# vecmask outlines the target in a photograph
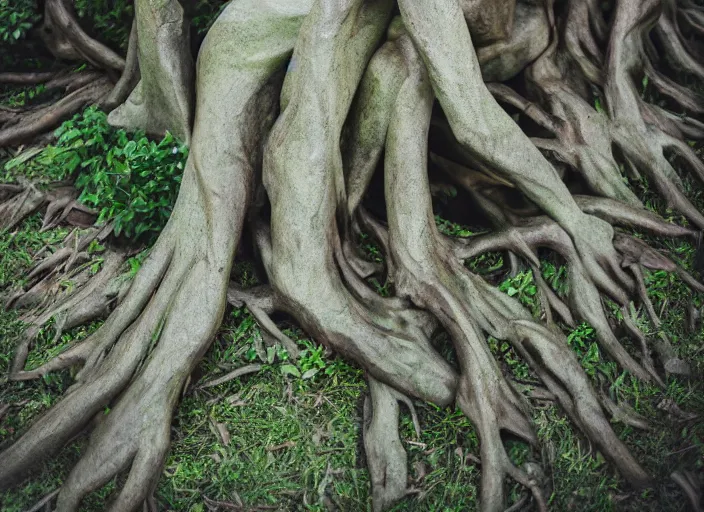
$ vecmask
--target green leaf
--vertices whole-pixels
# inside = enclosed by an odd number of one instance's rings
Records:
[[[594,101],[594,105],[597,112],[602,113],[604,113],[604,109],[602,107],[600,100],[600,98],[596,97]]]
[[[286,375],[290,375],[299,378],[301,377],[301,374],[297,367],[294,366],[289,364],[285,364],[280,367],[281,374]]]
[[[313,368],[304,372],[301,377],[303,381],[311,378],[315,376],[320,370],[317,368]]]
[[[124,154],[129,157],[133,154],[137,146],[136,142],[132,140],[127,143],[124,148],[123,151]]]
[[[69,130],[61,135],[58,142],[60,144],[71,141],[75,139],[81,135],[83,133],[78,129],[73,128]]]

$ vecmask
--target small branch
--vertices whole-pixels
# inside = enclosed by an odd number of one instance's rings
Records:
[[[38,512],[48,504],[49,504],[54,497],[58,495],[60,489],[56,489],[43,497],[43,498],[30,508],[24,512]]]
[[[47,82],[56,76],[56,72],[2,72],[0,75],[0,84],[17,85],[35,85]]]
[[[251,364],[243,367],[239,368],[220,377],[209,381],[199,386],[199,389],[203,389],[215,386],[220,384],[225,383],[245,375],[258,372],[262,369],[262,365],[258,364]]]
[[[109,81],[105,79],[99,79],[71,93],[52,105],[35,113],[27,119],[17,124],[0,130],[0,147],[10,146],[20,144],[29,140],[36,136],[53,128],[66,118],[72,115],[87,104],[95,102],[105,94],[109,87]]]

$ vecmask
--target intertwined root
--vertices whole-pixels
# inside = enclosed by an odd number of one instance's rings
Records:
[[[128,67],[110,96],[119,96],[133,79],[135,66],[139,71],[140,80],[124,103],[111,112],[108,119],[111,124],[132,129],[139,128],[151,134],[163,134],[167,129],[184,142],[189,142],[192,117],[194,88],[193,65],[190,49],[189,27],[181,4],[177,1],[141,0],[135,3],[135,20],[131,41],[135,55],[128,55]]]
[[[460,407],[476,425],[482,445],[482,506],[487,510],[497,510],[504,506],[503,481],[506,474],[532,489],[539,508],[546,507],[537,482],[511,464],[501,441],[501,430],[507,430],[530,442],[536,441],[526,414],[526,405],[502,376],[483,338],[482,332],[509,341],[532,367],[583,431],[613,457],[614,462],[632,483],[642,485],[649,479],[611,429],[585,375],[565,341],[544,327],[535,324],[520,305],[466,270],[455,258],[446,242],[442,240],[434,223],[425,163],[427,159],[425,138],[430,121],[432,98],[428,81],[417,58],[408,65],[415,68],[401,89],[387,139],[385,164],[390,246],[398,292],[409,296],[417,305],[434,313],[452,336],[460,364],[461,372],[457,401]]]
[[[196,132],[174,213],[118,308],[97,332],[24,378],[75,364],[82,364],[75,383],[61,402],[51,409],[3,454],[0,485],[4,488],[18,481],[40,460],[52,454],[108,406],[111,413],[101,417],[85,452],[58,494],[57,509],[63,511],[77,510],[85,494],[99,487],[123,469],[130,469],[128,480],[112,506],[114,511],[135,510],[148,497],[156,482],[168,450],[171,415],[186,380],[212,340],[224,312],[230,270],[249,199],[255,169],[261,166],[261,146],[264,134],[273,121],[282,64],[293,45],[301,17],[300,10],[259,9],[254,2],[240,2],[226,11],[209,34],[199,59],[201,99],[197,107]],[[249,27],[257,22],[269,27],[270,50],[262,52]],[[233,76],[240,81],[236,96],[230,94]],[[241,52],[236,59],[229,45],[234,45]],[[213,147],[226,147],[229,151],[208,151]],[[231,98],[225,109],[221,98]]]
[[[653,49],[644,39],[654,25],[663,50],[675,64],[696,75],[702,71],[676,25],[702,33],[701,10],[684,1],[680,7],[669,1],[658,18],[658,1],[617,0],[610,27],[595,0],[570,0],[557,21],[552,6],[510,2],[477,10],[484,2],[398,1],[401,15],[392,19],[394,1],[233,1],[210,30],[198,60],[196,104],[189,159],[174,215],[126,294],[108,283],[125,255],[107,257],[103,275],[56,304],[40,304],[33,317],[35,330],[54,317],[59,330],[105,310],[116,295],[125,297],[97,332],[38,369],[23,370],[28,344],[21,346],[12,376],[24,379],[76,364],[83,365],[66,397],[3,454],[0,487],[18,480],[39,459],[52,453],[95,418],[90,444],[58,494],[58,510],[77,510],[84,495],[126,469],[128,478],[111,510],[136,510],[152,491],[168,449],[171,414],[190,372],[207,347],[221,319],[225,300],[249,307],[264,331],[296,357],[297,347],[270,319],[276,309],[292,315],[308,333],[368,371],[371,396],[365,407],[364,443],[370,470],[375,511],[384,509],[408,493],[406,457],[398,432],[399,403],[415,397],[443,406],[455,404],[473,421],[481,440],[482,510],[504,510],[506,476],[529,488],[539,511],[547,508],[539,474],[511,462],[501,436],[507,432],[536,445],[528,403],[501,371],[484,337],[508,341],[592,444],[635,486],[648,485],[650,478],[614,433],[608,414],[642,429],[646,423],[594,389],[556,324],[583,320],[594,326],[601,348],[623,368],[642,380],[663,384],[657,362],[669,373],[688,373],[666,337],[648,341],[627,314],[632,299],[641,302],[657,330],[660,321],[645,291],[642,268],[676,271],[694,290],[704,287],[663,255],[613,227],[638,229],[658,235],[698,238],[697,230],[668,223],[644,209],[621,175],[646,175],[666,200],[698,228],[704,228],[704,217],[685,196],[682,182],[665,156],[672,150],[702,180],[704,167],[683,137],[704,136],[704,125],[698,119],[682,118],[641,99],[633,80],[646,73],[660,93],[693,116],[704,110],[686,90],[654,68]],[[130,100],[112,115],[155,132],[171,126],[191,137],[189,73],[180,7],[172,2],[154,19],[149,0],[140,0],[125,73],[112,96],[123,96],[135,78],[135,61],[152,63]],[[495,230],[467,241],[451,240],[438,233],[432,210],[427,161],[469,192],[474,205]],[[466,269],[462,260],[496,250],[509,252],[514,266],[522,259],[533,272],[547,326],[536,321],[521,305]],[[253,189],[261,193],[250,213],[250,228],[269,280],[267,288],[227,291],[230,267]],[[357,255],[355,237],[365,230],[377,238],[396,297],[379,297],[364,280],[381,269]],[[33,286],[15,301],[27,304],[40,295],[60,269],[71,269],[82,249],[52,255],[33,270]],[[541,279],[537,250],[547,248],[561,255],[569,269],[569,298],[562,298]],[[622,308],[624,326],[640,344],[640,355],[631,355],[613,333],[602,294]],[[38,208],[47,199],[21,187],[5,187],[0,198],[20,213]],[[383,155],[386,215],[361,207]],[[452,337],[459,368],[453,368],[433,347],[429,338],[440,326]],[[482,81],[515,78],[528,63],[525,92]],[[591,86],[602,87],[606,112],[592,109]],[[576,194],[565,183],[575,170],[582,188],[601,197]],[[54,200],[46,222],[57,222],[67,206]],[[493,99],[519,112],[519,125]],[[293,51],[283,85],[281,69]],[[154,41],[140,37],[146,30],[159,35]],[[558,171],[544,155],[561,164]],[[98,306],[80,309],[89,300]]]

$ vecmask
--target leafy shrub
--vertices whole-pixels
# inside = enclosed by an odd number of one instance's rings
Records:
[[[74,5],[77,14],[83,24],[92,28],[92,33],[99,39],[115,49],[126,51],[128,43],[133,15],[133,0],[76,0]]]
[[[22,107],[27,105],[40,96],[45,93],[46,89],[44,84],[13,88],[7,92],[0,92],[0,104],[9,107]]]
[[[22,155],[6,164],[5,168],[8,172],[21,166],[23,174],[31,178],[39,176],[46,181],[59,181],[75,179],[74,185],[80,192],[79,201],[99,212],[98,223],[113,222],[115,234],[142,242],[150,242],[158,235],[168,219],[176,199],[188,149],[168,133],[160,142],[151,141],[141,132],[127,132],[109,127],[105,113],[93,105],[56,129],[57,143],[44,148],[32,161],[24,162]]]
[[[36,0],[0,0],[0,40],[5,47],[13,45],[25,38],[27,33],[40,18]]]

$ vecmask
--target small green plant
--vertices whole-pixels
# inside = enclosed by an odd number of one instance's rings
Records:
[[[2,46],[12,46],[25,38],[28,32],[32,27],[40,18],[39,12],[37,6],[37,2],[33,0],[0,0],[0,39]]]
[[[469,237],[475,234],[466,226],[454,223],[441,217],[437,215],[435,217],[435,221],[439,231],[444,234],[448,236],[459,237]]]
[[[56,131],[57,143],[47,147],[30,162],[25,162],[21,155],[6,164],[5,168],[8,173],[20,168],[27,177],[41,176],[43,180],[58,181],[74,179],[74,185],[80,192],[79,201],[99,211],[98,223],[113,222],[115,234],[148,243],[156,237],[168,220],[179,189],[180,179],[188,152],[188,148],[168,134],[159,142],[152,141],[141,132],[128,133],[124,130],[116,130],[108,125],[106,114],[94,106],[61,125]]]
[[[8,107],[22,107],[28,105],[33,100],[44,93],[46,89],[43,83],[38,85],[9,90],[7,94],[0,95],[0,103]]]
[[[87,25],[91,26],[94,35],[115,49],[126,50],[133,17],[133,2],[129,0],[75,0],[75,7],[78,17],[85,21]]]
[[[528,270],[523,272],[518,273],[515,277],[507,279],[499,285],[499,290],[510,296],[518,298],[523,306],[527,307],[536,318],[540,315],[540,302],[537,296],[537,288],[534,282],[532,271]]]
[[[548,261],[542,260],[541,263],[541,272],[542,276],[545,280],[559,296],[565,297],[568,292],[567,267],[563,266],[556,267],[554,264]]]
[[[480,275],[487,275],[502,269],[504,265],[503,253],[499,252],[486,252],[466,262],[465,266],[472,271]]]
[[[603,113],[605,112],[601,104],[601,99],[597,96],[595,96],[594,99],[594,104],[595,110],[599,113]]]

